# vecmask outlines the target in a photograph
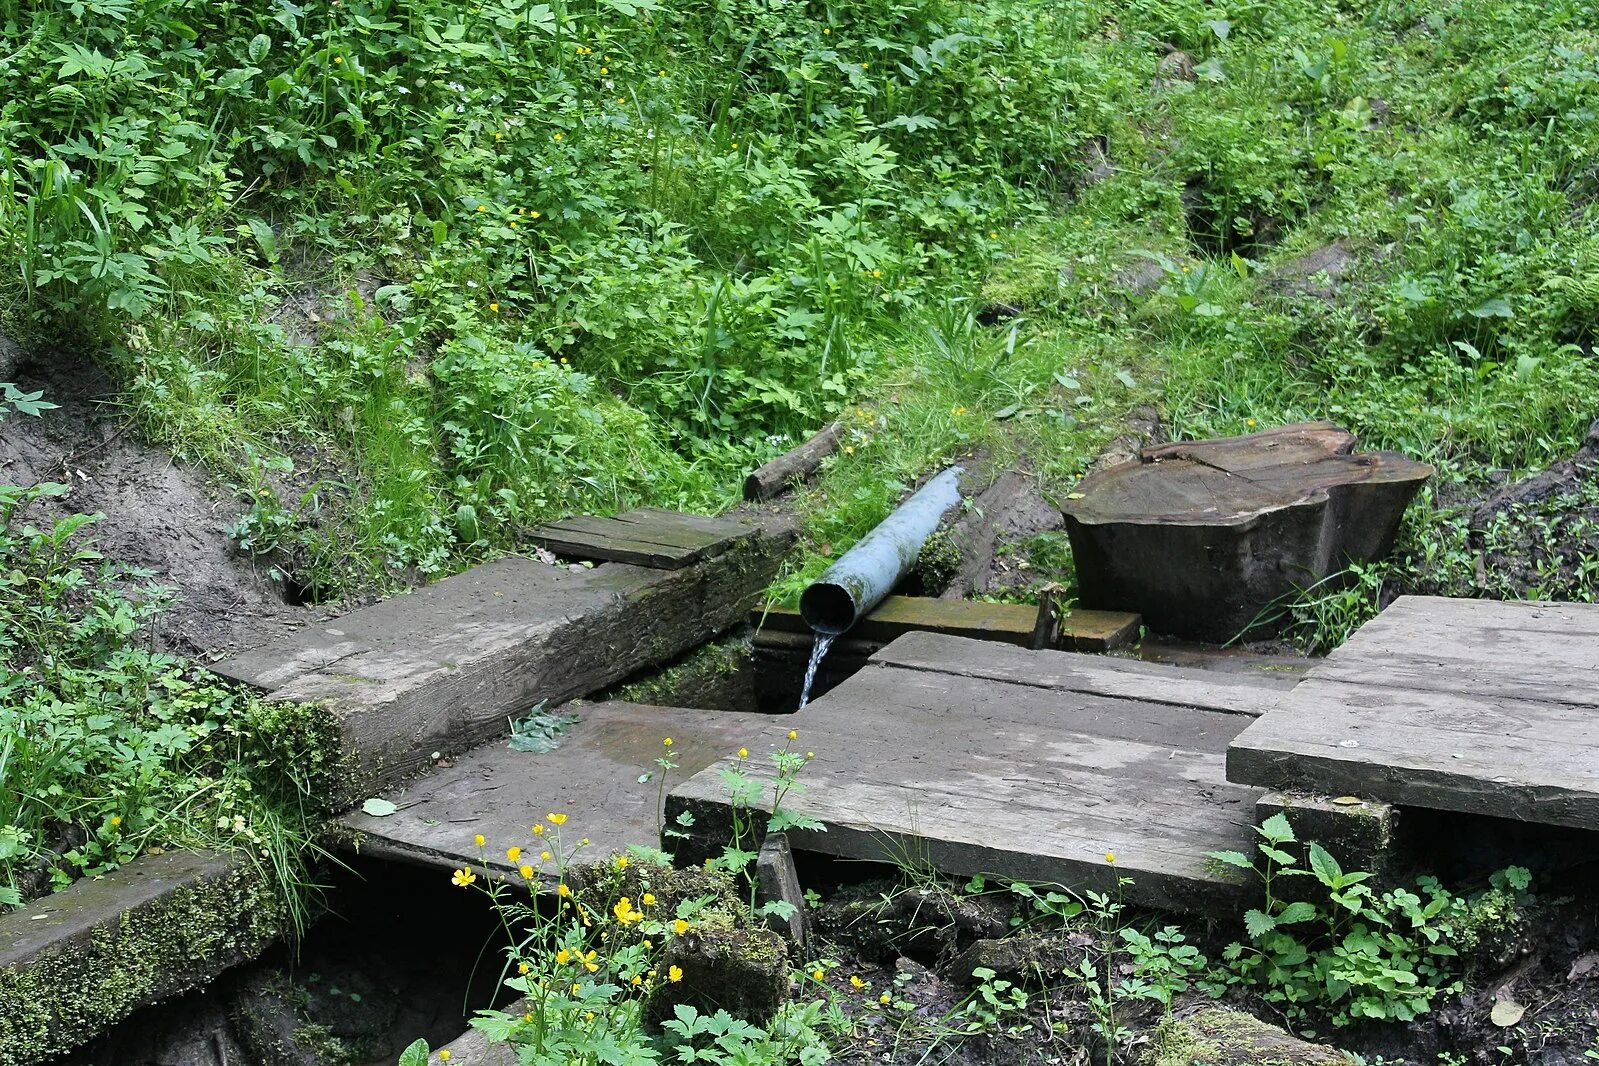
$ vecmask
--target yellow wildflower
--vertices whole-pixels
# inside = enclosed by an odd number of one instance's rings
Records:
[[[631,984],[635,986],[641,985],[643,981],[643,977],[640,975],[634,975],[631,979]]]
[[[597,963],[590,962],[585,964],[585,969],[590,973],[595,973],[600,969]]]
[[[475,846],[482,847],[486,844],[486,838],[481,834],[477,834],[474,838]]]
[[[567,815],[563,813],[548,813],[547,820],[552,824],[558,826],[565,824],[568,819]]]
[[[555,957],[558,965],[565,965],[571,960],[571,952],[567,949],[563,948],[558,950]]]
[[[335,56],[333,59],[333,63],[336,65],[342,65],[344,61],[343,56]]]
[[[857,975],[852,975],[849,980],[850,985],[857,991],[866,987],[866,982]]]
[[[518,974],[524,976],[530,972],[531,966],[525,962],[518,963]]]
[[[522,849],[516,845],[507,850],[506,854],[509,861],[514,864],[519,862]]]
[[[678,966],[674,965],[669,968],[668,975],[668,980],[672,983],[677,983],[681,981],[683,977],[683,970]]]
[[[492,302],[488,305],[490,311],[494,313],[498,313],[500,306],[497,302]]]
[[[891,1004],[891,998],[890,994],[885,992],[879,998],[879,1003],[885,1006]]]
[[[439,1050],[438,1055],[441,1061],[448,1061],[451,1057],[451,1052],[448,1048]]]
[[[541,823],[532,826],[531,829],[534,835],[542,835],[545,830],[545,826]]]
[[[547,850],[540,852],[540,860],[546,862],[550,861],[552,857],[552,853]]]
[[[815,753],[811,751],[807,751],[805,754],[806,759],[810,760],[815,758]]]
[[[118,827],[122,824],[123,820],[122,816],[118,815],[113,815],[110,819],[110,824],[113,828]]]
[[[811,976],[817,981],[821,981],[825,980],[825,972],[820,968],[818,968],[813,971]]]
[[[749,754],[747,748],[742,747],[738,750],[737,757],[743,759],[748,758]]]
[[[564,139],[564,134],[559,131],[553,134],[553,140],[560,141]]]
[[[466,867],[455,871],[452,877],[452,882],[459,887],[467,887],[474,883],[476,879],[476,875],[472,872],[470,867]]]
[[[526,1024],[533,1024],[535,1020],[534,1014],[530,1012],[523,1014],[522,1020]]]
[[[673,930],[675,934],[680,936],[686,934],[689,926],[686,920],[680,918],[673,921]]]
[[[651,892],[645,892],[641,898],[642,904],[646,906],[654,905],[656,901],[656,897]]]
[[[534,210],[529,213],[529,217],[533,219],[537,219],[541,217],[541,212]]]
[[[524,864],[519,867],[519,873],[524,879],[531,880],[535,874],[535,869],[530,865]]]
[[[1109,864],[1114,864],[1116,861],[1116,856],[1114,851],[1107,851],[1105,854],[1105,861]]]
[[[792,740],[796,740],[798,735],[796,730],[791,730],[787,733],[787,738],[792,741]]]
[[[831,27],[824,27],[822,31],[823,35],[831,35]]]
[[[557,886],[556,892],[558,896],[564,898],[569,896],[571,891],[568,885],[563,882]]]

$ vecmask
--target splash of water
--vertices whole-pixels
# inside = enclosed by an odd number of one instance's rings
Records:
[[[811,690],[820,662],[836,638],[836,634],[829,634],[817,633],[805,675],[798,707],[802,709],[808,704]]]

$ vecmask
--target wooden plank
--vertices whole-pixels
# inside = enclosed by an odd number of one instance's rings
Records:
[[[528,534],[531,541],[565,558],[619,562],[665,569],[677,569],[725,551],[733,542],[754,532],[754,524],[730,518],[689,515],[655,509],[639,509],[613,517],[573,516],[542,526]]]
[[[574,570],[523,559],[503,559],[447,579],[417,593],[365,608],[216,666],[219,673],[270,692],[274,698],[323,702],[337,719],[351,768],[343,801],[351,804],[426,763],[432,751],[459,752],[506,731],[507,718],[543,700],[553,704],[596,692],[641,669],[664,662],[736,625],[774,576],[789,541],[786,529],[740,539],[733,549],[682,569],[660,570],[613,564]]]
[[[524,849],[523,859],[547,871],[551,866],[537,862],[542,840],[529,829],[552,811],[568,814],[569,822],[543,841],[561,840],[567,850],[585,837],[591,841],[580,856],[596,860],[635,844],[658,847],[657,781],[639,782],[640,775],[660,772],[654,761],[666,753],[663,738],[672,737],[671,756],[680,768],[672,772],[672,780],[682,780],[753,740],[771,721],[770,716],[610,702],[562,707],[578,718],[551,752],[514,752],[505,741],[490,742],[389,796],[400,810],[380,819],[355,810],[344,817],[344,824],[359,834],[359,850],[421,864],[516,873],[505,852],[512,844]],[[473,841],[481,833],[488,843],[480,850]]]
[[[1361,631],[1272,710],[1238,737],[1228,752],[1228,778],[1251,784],[1363,795],[1393,803],[1599,830],[1599,689],[1593,668],[1599,651],[1599,606],[1537,605],[1404,597]]]
[[[1011,684],[1255,717],[1275,707],[1298,678],[1288,676],[1232,674],[1068,652],[1014,650],[1004,645],[982,645],[929,633],[910,633],[874,655],[874,661],[910,669],[1005,681]]]
[[[910,857],[956,875],[979,873],[1056,882],[1080,889],[1110,890],[1119,875],[1133,879],[1126,896],[1134,902],[1187,910],[1232,908],[1246,891],[1207,867],[1209,851],[1248,848],[1257,790],[1226,783],[1223,751],[1249,720],[1245,715],[1134,699],[1128,694],[1142,683],[1169,697],[1156,682],[1161,670],[1127,660],[1091,659],[1109,671],[1127,671],[1114,696],[1075,690],[1080,678],[1061,676],[1058,688],[879,660],[804,710],[772,723],[754,743],[745,769],[768,782],[772,772],[761,752],[786,745],[789,727],[800,733],[796,746],[816,753],[801,777],[805,787],[789,805],[823,822],[827,832],[794,834],[796,848],[850,858],[895,862]],[[673,790],[668,814],[684,809],[695,815],[706,851],[714,853],[727,804],[719,774],[725,762],[709,767]],[[910,643],[955,659],[977,659],[992,668],[987,652],[1000,652],[1025,669],[1036,659],[1084,660],[1090,657],[1021,649],[929,634],[904,636],[882,654],[920,664],[920,655],[902,654]]]
[[[904,596],[889,596],[847,633],[851,639],[887,642],[916,631],[929,631],[1030,647],[1038,617],[1038,607]],[[1059,642],[1078,651],[1108,651],[1127,645],[1136,637],[1139,625],[1138,615],[1115,611],[1071,610],[1061,616]],[[768,605],[752,612],[751,623],[758,629],[773,629],[809,634],[811,630],[796,609]]]
[[[79,882],[0,917],[0,1065],[40,1062],[92,1038],[140,1008],[206,984],[227,969],[260,954],[285,931],[286,922],[276,892],[259,865],[243,854],[175,850],[159,855],[143,855],[120,868]]]

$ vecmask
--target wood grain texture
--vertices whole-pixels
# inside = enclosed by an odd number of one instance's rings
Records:
[[[553,811],[567,814],[570,820],[559,832],[566,849],[588,837],[582,858],[599,859],[632,845],[659,847],[656,782],[639,783],[640,775],[660,772],[654,761],[667,752],[662,740],[671,736],[675,779],[700,771],[752,739],[772,720],[764,715],[609,702],[562,707],[578,718],[551,752],[513,752],[506,741],[494,741],[419,779],[389,797],[400,810],[380,819],[355,810],[344,817],[344,824],[358,833],[360,851],[442,868],[470,866],[515,875],[517,867],[504,854],[510,845],[522,846],[525,859],[547,874],[552,866],[536,862],[541,846],[555,846],[532,835],[530,827]],[[479,833],[489,842],[480,850],[473,841]]]
[[[738,624],[774,576],[789,539],[786,528],[772,534],[760,531],[739,539],[725,551],[683,569],[661,570],[611,563],[577,571],[518,558],[501,559],[410,594],[368,607],[218,665],[215,671],[271,693],[274,698],[324,702],[338,718],[350,769],[342,802],[351,804],[424,765],[433,751],[459,752],[507,731],[507,718],[544,700],[552,705],[599,691],[641,669],[664,662]]]
[[[996,552],[1001,545],[1060,528],[1065,522],[1060,509],[1045,499],[1032,476],[1012,470],[1005,472],[973,500],[971,507],[957,518],[949,528],[949,534],[961,553],[961,562],[940,596],[945,599],[958,599],[988,591],[991,580]]]
[[[1590,829],[1599,825],[1599,607],[1403,597],[1365,627],[1233,743],[1228,754],[1228,778],[1260,786],[1361,795],[1392,803]]]
[[[1138,611],[1154,632],[1221,643],[1234,638],[1280,598],[1355,563],[1387,556],[1405,508],[1433,468],[1392,452],[1354,453],[1355,436],[1328,422],[1279,427],[1241,437],[1169,444],[1142,449],[1139,458],[1086,477],[1064,508],[1085,607]]]
[[[706,517],[648,508],[625,512],[614,517],[574,516],[541,526],[529,533],[527,539],[562,557],[579,560],[617,562],[662,569],[678,569],[723,552],[736,542],[754,532],[753,523],[730,517]]]
[[[770,780],[766,751],[787,745],[816,754],[802,776],[806,788],[790,805],[824,822],[827,832],[790,834],[796,849],[884,862],[909,857],[956,875],[979,873],[1051,881],[1082,889],[1114,889],[1117,876],[1131,877],[1130,900],[1187,911],[1234,907],[1245,891],[1208,868],[1209,851],[1248,847],[1258,790],[1227,784],[1223,762],[1227,744],[1251,719],[1247,713],[1193,705],[1224,702],[1224,690],[1256,698],[1263,688],[1224,677],[1115,659],[1046,652],[923,633],[905,636],[880,653],[870,666],[797,714],[775,721],[751,744],[747,770]],[[718,850],[717,830],[727,822],[726,803],[718,773],[724,762],[708,768],[673,790],[668,813],[693,812],[706,853]],[[1193,683],[1197,699],[1178,698],[1171,684]],[[1140,686],[1156,695],[1154,701],[1136,698]]]

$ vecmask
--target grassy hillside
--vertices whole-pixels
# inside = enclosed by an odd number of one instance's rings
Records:
[[[13,3],[0,8],[6,56],[0,63],[0,241],[7,331],[113,363],[144,429],[230,484],[246,508],[234,536],[321,598],[397,576],[438,574],[514,542],[518,528],[557,513],[652,502],[707,510],[727,504],[738,474],[829,418],[843,416],[852,437],[811,504],[814,549],[841,547],[881,515],[905,480],[964,448],[1027,455],[1054,491],[1063,490],[1138,404],[1154,403],[1176,435],[1234,432],[1287,419],[1328,417],[1441,466],[1438,492],[1568,454],[1591,417],[1599,376],[1590,354],[1599,254],[1588,204],[1594,194],[1595,12],[1579,2],[1204,3],[1200,0],[769,3],[398,4]],[[1411,516],[1406,573],[1446,584],[1472,565],[1458,522],[1434,498]],[[1022,318],[985,328],[972,315],[995,299],[1021,309]]]

